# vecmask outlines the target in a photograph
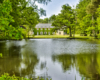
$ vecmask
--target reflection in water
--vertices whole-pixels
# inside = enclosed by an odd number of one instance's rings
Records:
[[[71,66],[75,66],[73,64],[73,56],[69,54],[63,54],[59,55],[54,56],[53,54],[52,58],[53,56],[53,61],[57,60],[59,62],[62,64],[62,67],[64,71],[65,72],[71,68]]]
[[[37,55],[33,52],[30,51],[29,53],[28,49],[24,48],[20,48],[25,45],[20,44],[20,42],[16,44],[15,41],[10,41],[12,42],[8,41],[10,42],[3,42],[1,47],[0,48],[0,53],[3,53],[3,58],[0,59],[0,64],[3,64],[1,65],[0,66],[0,75],[1,75],[5,72],[9,73],[11,75],[15,74],[17,76],[22,76],[31,78],[35,73],[34,70],[35,65],[37,64],[39,60],[38,61]],[[1,42],[0,44],[1,46]],[[6,45],[7,43],[7,47]],[[6,52],[8,53],[5,53]]]
[[[81,54],[71,55],[67,54],[53,55],[52,58],[54,62],[56,61],[60,62],[64,71],[64,72],[68,70],[72,67],[74,68],[74,64],[76,68],[76,69],[80,74],[82,77],[83,75],[85,80],[86,80],[90,79],[88,80],[99,80],[100,78],[100,64],[99,66],[100,62],[97,60],[100,59],[100,53],[96,54],[92,53],[91,54],[87,53],[88,54],[84,53],[86,54]]]
[[[87,78],[91,78],[89,79],[93,80],[96,79],[94,80],[99,80],[98,76],[99,78],[99,75],[97,75],[98,73],[96,69],[97,62],[96,59],[97,55],[96,57],[97,54],[91,54],[93,53],[89,54],[80,54],[76,55],[77,65],[79,67],[77,67],[81,75],[82,74]]]
[[[31,40],[24,41],[26,40],[18,41],[0,41],[0,53],[4,54],[3,55],[3,58],[0,58],[0,75],[1,75],[5,72],[10,73],[10,75],[14,74],[18,76],[29,77],[27,78],[32,78],[35,76],[39,76],[44,78],[48,78],[47,77],[53,80],[81,80],[83,76],[84,80],[99,80],[100,78],[100,49],[99,51],[100,46],[98,41],[82,40],[77,40],[59,39],[31,39]]]

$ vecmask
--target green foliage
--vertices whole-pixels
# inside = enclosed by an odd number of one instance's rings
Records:
[[[2,53],[0,53],[0,57],[3,57]]]
[[[87,13],[92,15],[91,20],[92,18],[92,25],[94,28],[92,31],[94,38],[95,36],[97,31],[96,28],[96,23],[95,22],[97,18],[97,16],[95,12],[96,12],[98,7],[99,7],[100,3],[100,1],[98,0],[91,0],[87,7],[86,13],[87,11]]]
[[[14,22],[13,18],[10,14],[10,13],[12,10],[12,5],[10,1],[9,0],[5,1],[7,0],[4,0],[2,4],[0,2],[0,23],[1,21],[0,26],[0,30],[2,35],[0,35],[2,37],[4,37],[4,39],[12,39],[14,35],[14,39],[17,39],[22,38],[21,31],[19,27],[16,28],[9,24],[12,22]],[[16,35],[16,33],[17,33],[17,34]]]
[[[8,0],[6,1],[4,0],[2,4],[0,2],[0,31],[3,33],[1,33],[3,37],[6,37],[5,33],[12,30],[14,28],[11,26],[10,24],[9,26],[10,22],[14,22],[13,18],[10,14],[10,13],[12,9],[11,2]],[[11,36],[11,34],[8,35]],[[1,35],[0,34],[0,36],[1,36]]]
[[[68,5],[70,4],[66,4],[62,6],[62,9],[60,14],[56,16],[56,20],[52,23],[52,25],[60,29],[63,29],[68,28],[70,33],[70,37],[72,37],[72,29],[74,28],[75,22],[75,17],[73,9],[72,10],[71,6]]]
[[[13,76],[9,76],[9,74],[7,73],[3,73],[5,74],[1,76],[0,79],[1,80],[34,80],[32,78],[30,79],[25,78],[21,77],[18,77],[14,75]],[[45,79],[38,76],[35,80],[45,80]],[[47,77],[46,80],[49,80]],[[51,78],[50,80],[52,80]]]
[[[48,23],[48,18],[45,18],[43,22],[44,23]]]
[[[99,12],[96,12],[98,7],[99,4],[100,6],[100,1],[98,0],[80,0],[79,4],[77,4],[76,11],[77,25],[76,29],[80,32],[79,33],[87,32],[88,33],[94,36],[94,38],[96,34],[97,35],[99,29],[98,25],[99,27],[98,23],[99,25],[99,18],[97,14],[99,14]]]
[[[49,23],[53,23],[56,19],[56,15],[52,15],[49,19]]]
[[[25,35],[29,32],[24,33],[26,32],[21,28],[18,26],[25,25],[29,25],[29,29],[30,29],[34,28],[37,23],[38,23],[39,17],[38,13],[35,11],[38,10],[35,5],[35,2],[46,4],[52,0],[34,0],[32,3],[34,2],[33,6],[30,2],[31,2],[31,0],[25,1],[27,0],[1,0],[0,3],[0,39],[20,39],[25,38]],[[44,14],[45,12],[46,11],[41,8],[40,11],[41,14]]]
[[[100,29],[100,5],[99,8],[98,8],[96,13],[97,15],[98,16],[96,22],[97,20],[97,27],[99,31]]]
[[[43,18],[45,19],[39,19],[39,23],[49,23],[49,19],[47,18]]]
[[[77,28],[76,26],[77,32],[81,33],[80,34],[85,32],[83,31],[87,31],[86,30],[90,25],[91,27],[91,15],[89,13],[87,16],[86,10],[87,6],[91,0],[80,0],[79,4],[77,4],[76,8],[76,12],[77,24]]]
[[[23,11],[20,21],[22,22],[19,24],[24,25],[29,25],[29,27],[30,29],[36,27],[34,26],[38,23],[37,18],[38,20],[38,15],[35,11],[34,13],[34,8],[30,7],[28,7],[24,10]]]
[[[45,23],[43,22],[44,20],[43,19],[39,19],[39,23]]]
[[[8,27],[10,22],[14,22],[13,18],[10,14],[12,8],[11,5],[10,1],[9,0],[7,1],[3,1],[2,5],[0,2],[0,29],[2,30],[6,30],[4,29]]]
[[[3,73],[5,74],[1,76],[0,79],[1,80],[20,80],[18,79],[23,80],[32,80],[30,79],[25,78],[21,77],[23,78],[17,77],[15,75],[11,76],[10,77],[8,73]]]
[[[96,35],[98,36],[98,39],[100,39],[100,34]]]

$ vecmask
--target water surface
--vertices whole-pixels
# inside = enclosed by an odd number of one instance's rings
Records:
[[[31,40],[13,41],[8,40],[6,41],[0,41],[0,53],[4,54],[2,58],[0,58],[0,75],[1,75],[5,72],[9,73],[11,75],[15,74],[17,76],[21,76],[29,78],[36,76],[44,76],[50,78],[52,78],[52,80],[82,80],[80,79],[84,78],[84,80],[99,80],[100,78],[100,44],[99,40],[87,40],[65,39],[29,39]]]

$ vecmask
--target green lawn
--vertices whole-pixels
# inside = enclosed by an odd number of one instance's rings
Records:
[[[29,36],[29,38],[69,38],[72,39],[70,38],[83,39],[89,39],[94,37],[86,36],[81,36],[78,34],[76,34],[75,37],[69,37],[69,35],[36,35],[33,37],[34,36]]]
[[[36,35],[38,36],[34,36],[34,38],[67,38],[69,36],[67,35]]]

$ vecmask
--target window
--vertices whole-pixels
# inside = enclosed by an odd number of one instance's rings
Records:
[[[42,35],[43,35],[43,32],[39,33]]]
[[[56,32],[52,32],[53,36],[55,33]]]
[[[48,35],[50,35],[50,32],[48,32]]]
[[[61,34],[61,32],[58,33]]]
[[[45,32],[45,36],[47,33],[48,32]]]
[[[34,35],[34,32],[33,33]]]
[[[39,35],[38,31],[37,34],[38,35]]]
[[[42,28],[41,29],[42,31]]]

